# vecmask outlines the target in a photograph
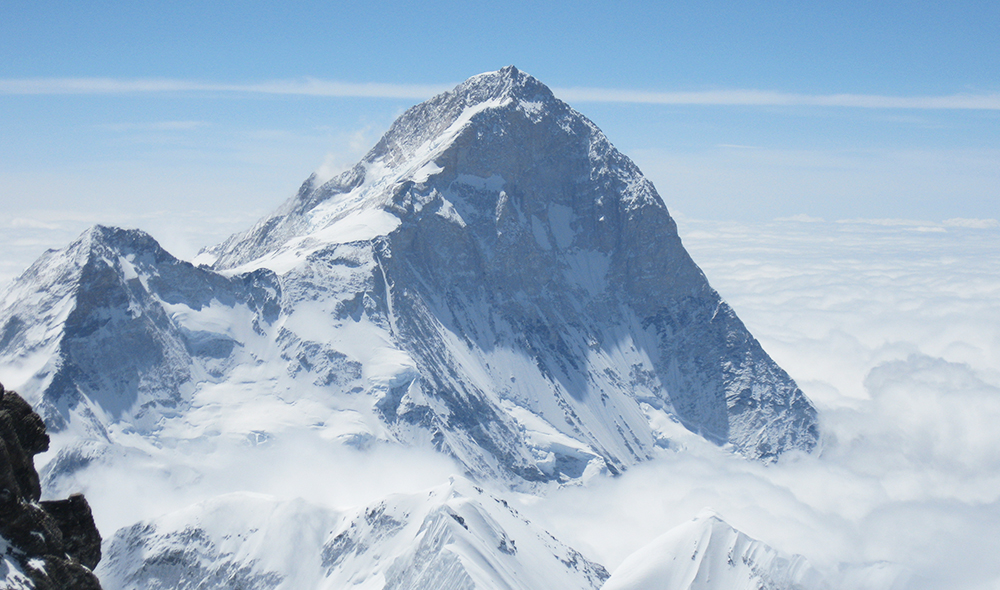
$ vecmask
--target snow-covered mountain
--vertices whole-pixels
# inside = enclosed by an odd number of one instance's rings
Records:
[[[401,432],[413,424],[443,434],[439,446],[491,469],[495,460],[524,479],[579,476],[588,464],[615,472],[649,456],[659,437],[649,426],[650,415],[663,411],[714,442],[729,442],[748,457],[770,459],[790,448],[809,450],[816,444],[815,412],[789,377],[775,365],[713,289],[682,247],[674,223],[654,188],[590,121],[559,100],[539,81],[510,67],[472,78],[453,90],[407,111],[357,166],[317,188],[312,178],[274,215],[212,250],[216,270],[268,269],[287,276],[311,260],[309,281],[333,285],[328,312],[367,293],[380,302],[395,346],[405,353],[420,376],[401,368],[382,407],[386,420]],[[515,417],[526,412],[546,423],[544,437],[532,436],[533,426]],[[368,290],[343,289],[345,272]],[[343,244],[367,264],[337,251],[331,244]],[[551,444],[551,435],[570,437],[579,444]],[[442,412],[424,399],[445,404]]]
[[[47,252],[10,286],[0,309],[0,346],[6,378],[26,383],[25,392],[51,429],[59,431],[72,427],[81,438],[107,439],[106,426],[123,422],[142,432],[154,432],[162,419],[188,408],[189,394],[197,383],[227,375],[230,363],[240,360],[240,353],[279,313],[277,280],[267,270],[231,279],[174,258],[142,231],[95,226],[63,250]]]
[[[815,412],[789,377],[774,364],[706,280],[680,244],[675,225],[654,188],[590,121],[559,100],[539,81],[511,67],[472,78],[455,89],[407,111],[358,165],[317,188],[312,177],[277,213],[212,250],[215,269],[232,272],[267,268],[290,278],[308,268],[304,296],[315,302],[318,290],[327,292],[325,312],[338,315],[367,296],[372,303],[369,316],[383,319],[392,342],[405,358],[390,377],[379,411],[403,438],[413,425],[435,434],[437,445],[482,470],[510,471],[526,480],[579,477],[587,467],[617,471],[648,457],[657,444],[667,444],[650,425],[650,416],[664,412],[713,441],[730,443],[752,458],[772,458],[790,448],[809,450],[816,444]]]
[[[511,67],[474,78],[404,113],[359,165],[324,183],[313,176],[275,213],[190,262],[177,260],[141,231],[95,226],[63,250],[47,252],[0,296],[0,379],[21,391],[56,434],[41,475],[47,493],[67,493],[90,472],[153,480],[178,492],[190,482],[218,494],[211,470],[317,449],[348,447],[368,457],[383,448],[433,449],[455,460],[468,477],[497,490],[540,491],[548,481],[581,483],[685,446],[694,433],[754,460],[771,461],[786,451],[813,451],[818,439],[816,412],[789,376],[770,359],[686,253],[661,198],[630,160],[617,151],[590,121],[553,96],[541,82]],[[221,496],[173,514],[123,528],[107,543],[100,573],[108,588],[196,587],[204,579],[220,587],[597,588],[607,573],[519,516],[506,502],[461,479],[425,494],[393,496],[357,512],[247,494]],[[734,533],[711,532],[712,545],[753,548],[744,562],[772,572],[776,557]],[[684,532],[703,545],[704,530]]]
[[[570,590],[599,589],[608,576],[606,571],[525,519],[505,501],[492,496],[470,482],[460,478],[419,494],[397,494],[357,510],[335,511],[300,501],[281,501],[265,496],[240,493],[223,496],[157,519],[121,529],[104,546],[105,557],[98,571],[105,587],[115,589],[155,589],[250,588],[258,590],[338,589],[342,588],[466,590],[479,589],[528,590],[555,588]]]
[[[692,520],[669,531],[635,552],[622,563],[603,587],[604,590],[817,590],[828,588],[819,575],[802,556],[787,556],[731,527],[711,511],[704,511]]]
[[[684,251],[674,223],[654,188],[590,121],[559,100],[539,81],[511,67],[478,76],[404,113],[359,165],[318,187],[313,176],[275,214],[199,257],[200,267],[173,258],[142,232],[95,227],[64,250],[47,253],[11,286],[0,305],[0,377],[23,391],[53,429],[116,445],[133,434],[151,439],[210,435],[273,436],[282,429],[329,424],[331,438],[361,446],[377,440],[435,448],[456,458],[475,476],[514,485],[584,479],[596,473],[617,473],[671,445],[670,432],[678,424],[752,458],[770,461],[789,449],[812,450],[818,439],[815,410],[787,374],[770,359]],[[78,452],[63,456],[63,462],[81,462]]]

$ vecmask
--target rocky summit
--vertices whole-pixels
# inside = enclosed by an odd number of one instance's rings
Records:
[[[11,590],[100,590],[100,585],[92,570],[101,559],[101,539],[86,499],[81,495],[74,495],[65,500],[40,502],[41,488],[33,463],[33,456],[48,449],[49,439],[41,419],[17,393],[6,391],[0,384],[0,570],[2,587]]]
[[[681,444],[691,432],[754,460],[773,461],[787,451],[811,452],[818,442],[816,411],[791,378],[770,358],[684,250],[674,222],[655,188],[591,121],[554,96],[542,82],[512,67],[478,76],[405,112],[358,165],[329,180],[311,176],[277,212],[198,257],[194,264],[176,260],[140,231],[95,227],[64,251],[49,252],[10,287],[0,306],[0,378],[14,379],[51,426],[88,442],[86,462],[75,442],[60,450],[48,473],[53,479],[79,468],[105,448],[125,445],[124,430],[157,441],[190,436],[245,436],[259,442],[298,428],[356,448],[386,443],[433,448],[458,460],[469,476],[518,488],[617,473]]]

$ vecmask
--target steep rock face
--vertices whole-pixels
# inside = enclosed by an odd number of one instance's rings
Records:
[[[0,549],[0,565],[3,569],[4,587],[15,590],[72,588],[76,590],[100,589],[100,583],[91,571],[101,559],[101,540],[88,504],[82,495],[75,495],[66,500],[39,502],[41,491],[38,475],[33,466],[33,456],[48,449],[49,440],[40,417],[17,393],[6,391],[0,384]]]
[[[787,556],[731,527],[716,515],[706,511],[691,521],[673,529],[637,551],[625,560],[603,586],[603,590],[804,590],[829,590],[819,575],[802,556]]]
[[[608,576],[605,570],[530,523],[503,501],[492,496],[466,481],[460,479],[423,493],[394,495],[356,510],[337,512],[296,500],[283,502],[262,495],[230,494],[157,519],[121,529],[104,545],[107,556],[98,570],[108,589],[253,588],[257,590],[365,588],[382,590],[422,588],[444,590],[560,588],[570,590],[597,590]]]

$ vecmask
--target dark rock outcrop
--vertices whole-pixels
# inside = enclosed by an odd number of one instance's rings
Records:
[[[82,495],[76,494],[65,500],[40,502],[41,490],[38,475],[32,462],[35,455],[48,449],[49,439],[41,418],[22,397],[0,386],[0,535],[10,547],[10,555],[21,567],[37,590],[100,590],[100,584],[91,570],[100,561],[101,539],[88,504]]]

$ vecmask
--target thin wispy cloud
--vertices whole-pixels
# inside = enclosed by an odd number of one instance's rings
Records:
[[[101,125],[97,126],[97,128],[108,131],[117,132],[147,131],[188,131],[195,130],[209,126],[209,123],[202,121],[156,121],[158,122],[140,123],[120,123]]]
[[[31,79],[0,79],[0,95],[121,94],[211,92],[329,97],[351,97],[423,100],[451,88],[453,84],[435,85],[342,82],[309,78],[294,80],[276,80],[247,84],[233,84],[173,79],[54,78],[35,78]],[[1000,110],[1000,93],[946,95],[942,96],[896,96],[853,94],[814,95],[745,89],[675,92],[638,91],[625,89],[571,87],[552,89],[561,99],[576,103],[617,103],[722,106],[809,106],[877,109],[954,110]]]
[[[0,80],[0,94],[13,95],[132,94],[164,93],[215,92],[250,94],[296,95],[328,97],[352,97],[424,99],[449,89],[452,85],[419,85],[339,82],[308,78],[300,80],[279,80],[248,84],[232,84],[171,79],[132,79],[128,80],[108,78],[38,78],[34,79],[12,79]]]
[[[849,94],[813,95],[754,90],[725,90],[682,92],[654,92],[608,89],[584,88],[569,88],[556,91],[560,97],[571,102],[595,102],[676,105],[789,106],[813,106],[881,109],[953,109],[976,110],[1000,110],[1000,94],[959,94],[943,96],[917,96],[913,97]]]

